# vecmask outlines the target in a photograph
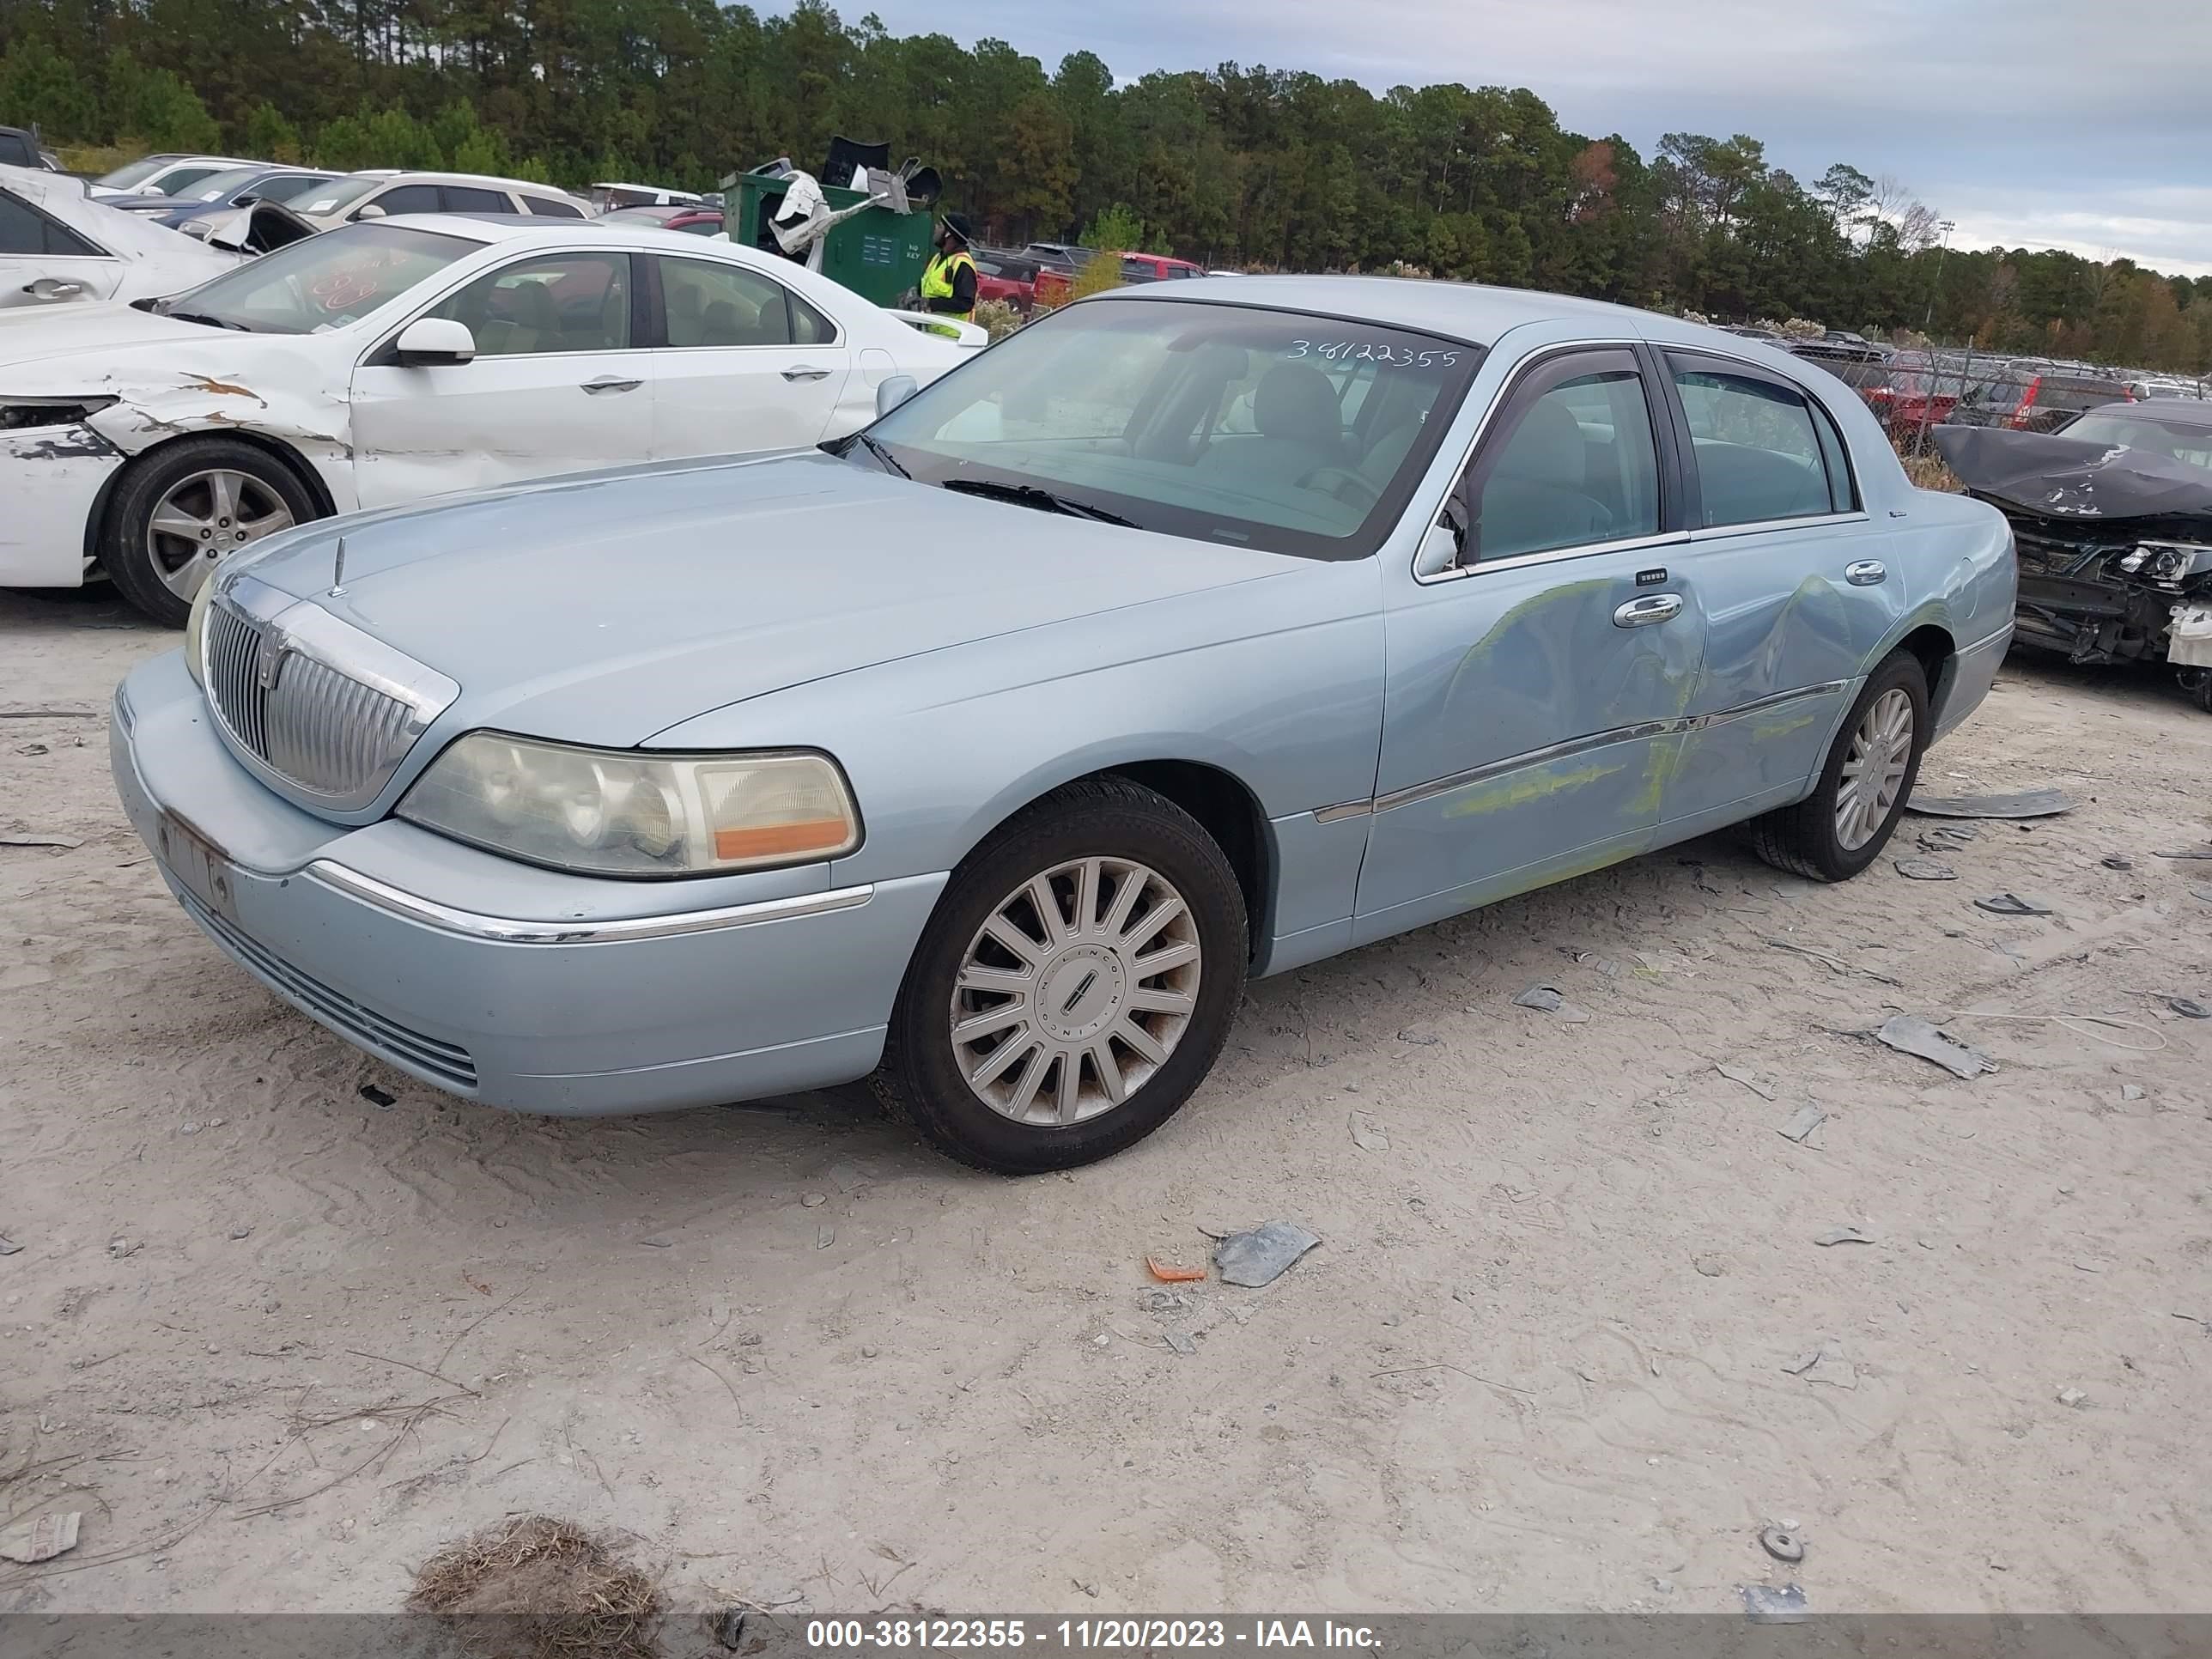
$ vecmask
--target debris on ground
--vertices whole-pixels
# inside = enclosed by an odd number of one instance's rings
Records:
[[[1821,963],[1839,975],[1857,974],[1893,988],[1903,988],[1901,981],[1875,970],[1855,966],[1828,952],[1778,938],[1770,938],[1765,942],[1771,947],[1801,955]]]
[[[1802,1588],[1794,1583],[1778,1589],[1759,1585],[1739,1585],[1748,1620],[1759,1623],[1801,1623],[1807,1616],[1807,1601]]]
[[[1309,1250],[1321,1243],[1320,1237],[1297,1224],[1279,1218],[1247,1231],[1233,1234],[1221,1240],[1212,1257],[1225,1283],[1249,1288],[1260,1288],[1272,1282]]]
[[[396,1097],[374,1084],[365,1083],[358,1086],[357,1092],[361,1097],[380,1109],[388,1109],[395,1103]]]
[[[1840,1339],[1831,1336],[1817,1347],[1799,1355],[1782,1368],[1788,1374],[1803,1376],[1806,1380],[1850,1389],[1856,1388],[1856,1373],[1854,1366],[1844,1358]]]
[[[616,1555],[603,1540],[570,1522],[539,1515],[526,1515],[496,1524],[435,1555],[416,1570],[410,1607],[438,1616],[455,1629],[463,1646],[477,1652],[559,1655],[564,1659],[653,1659],[660,1593],[650,1577]]]
[[[2132,1084],[2124,1084],[2121,1088],[2121,1099],[2124,1103],[2139,1102],[2145,1098],[2145,1091],[2139,1085]]]
[[[1763,1548],[1776,1559],[1788,1563],[1797,1563],[1803,1559],[1805,1553],[1804,1541],[1800,1534],[1784,1527],[1771,1525],[1763,1528],[1759,1534],[1759,1541]]]
[[[2020,819],[2051,816],[2073,811],[2077,804],[2058,789],[2044,789],[2011,793],[1941,797],[1915,793],[1908,801],[1905,811],[1916,815],[1973,819]]]
[[[1722,1077],[1741,1085],[1768,1101],[1777,1099],[1777,1091],[1747,1072],[1723,1063],[1716,1063],[1715,1069]]]
[[[1896,860],[1894,867],[1900,875],[1912,880],[1937,882],[1958,879],[1957,872],[1950,866],[1931,858],[1909,857]]]
[[[1155,1279],[1164,1284],[1202,1282],[1208,1276],[1204,1267],[1195,1267],[1164,1261],[1149,1255],[1145,1258],[1147,1269]]]
[[[2077,1387],[2068,1387],[2059,1391],[2057,1396],[2058,1402],[2070,1408],[2079,1408],[2087,1401],[2087,1392]]]
[[[1188,1312],[1196,1305],[1194,1298],[1185,1292],[1154,1289],[1141,1292],[1135,1300],[1139,1311],[1159,1315],[1165,1315]]]
[[[51,1559],[76,1547],[82,1520],[82,1511],[51,1513],[10,1525],[0,1532],[0,1559],[24,1565],[33,1565]]]
[[[1844,1243],[1861,1243],[1870,1244],[1876,1242],[1874,1237],[1852,1225],[1844,1225],[1816,1236],[1814,1241],[1817,1246],[1830,1247]]]
[[[1800,1144],[1804,1143],[1808,1136],[1826,1119],[1827,1114],[1815,1103],[1807,1102],[1798,1109],[1787,1123],[1779,1127],[1778,1132],[1785,1138]]]
[[[2203,1004],[2191,998],[2181,996],[2170,996],[2166,999],[2166,1006],[2175,1012],[2185,1018],[2198,1019],[2212,1018],[2212,1012]]]
[[[2195,848],[2170,852],[2159,852],[2155,856],[2172,860],[2212,860],[2212,842]]]
[[[18,746],[17,753],[27,757],[36,757],[46,755],[50,752],[49,745],[42,742],[31,742]]]
[[[1892,1016],[1875,1033],[1876,1039],[1891,1048],[1929,1060],[1966,1080],[1998,1069],[1996,1062],[1982,1051],[1960,1043],[1921,1017],[1910,1015]]]
[[[1163,1333],[1165,1340],[1170,1349],[1180,1355],[1189,1356],[1195,1355],[1197,1347],[1194,1337],[1188,1332],[1170,1328]]]
[[[2014,916],[2039,916],[2054,915],[2054,910],[2037,902],[2008,891],[1976,898],[1973,902],[1975,907],[1993,914]]]
[[[1414,1046],[1429,1047],[1440,1046],[1443,1039],[1436,1035],[1416,1032],[1409,1028],[1397,1031],[1397,1040]]]
[[[718,1645],[730,1651],[738,1651],[742,1649],[748,1615],[748,1609],[734,1607],[723,1610],[711,1620],[710,1632]]]
[[[81,839],[66,837],[20,834],[0,835],[0,847],[40,848],[75,849],[84,845]]]
[[[1378,1121],[1367,1113],[1356,1111],[1349,1115],[1350,1136],[1356,1146],[1365,1151],[1377,1152],[1389,1150],[1390,1144],[1387,1133]]]
[[[816,1208],[825,1205],[828,1200],[826,1194],[809,1191],[801,1194],[799,1200],[802,1208]]]
[[[865,1183],[867,1178],[864,1171],[850,1162],[840,1161],[831,1164],[825,1172],[826,1178],[842,1194],[848,1194]]]
[[[1711,1278],[1724,1277],[1726,1272],[1726,1264],[1724,1259],[1717,1255],[1708,1254],[1692,1257],[1692,1267],[1699,1275]]]
[[[2135,867],[2132,860],[2122,855],[2113,854],[2106,857],[2100,862],[2103,868],[2122,872],[2132,871]]]
[[[4,1236],[0,1236],[0,1256],[6,1256],[20,1253],[24,1247],[14,1243]]]
[[[1558,986],[1540,981],[1528,987],[1513,1000],[1516,1005],[1540,1012],[1558,1014],[1564,1021],[1571,1024],[1587,1023],[1590,1017],[1588,1011],[1566,1000]]]

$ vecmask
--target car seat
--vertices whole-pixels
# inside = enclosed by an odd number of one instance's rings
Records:
[[[1250,495],[1279,497],[1315,470],[1344,464],[1344,436],[1335,392],[1325,375],[1305,363],[1277,363],[1262,376],[1253,396],[1253,416],[1257,438],[1236,437],[1216,442],[1200,460],[1195,470],[1201,476]]]
[[[546,283],[525,280],[497,291],[498,314],[489,317],[478,334],[477,349],[480,355],[503,356],[558,349],[561,346],[559,311]]]
[[[1580,423],[1565,404],[1544,397],[1533,404],[1507,441],[1482,488],[1476,517],[1480,523],[1479,558],[1491,560],[1526,552],[1606,539],[1613,522],[1613,515],[1587,489],[1587,443]]]

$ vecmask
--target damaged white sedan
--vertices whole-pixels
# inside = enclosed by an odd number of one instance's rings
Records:
[[[927,333],[817,274],[741,246],[640,227],[399,216],[313,235],[169,300],[0,315],[0,586],[76,586],[100,568],[149,616],[181,627],[193,595],[217,558],[301,521],[445,493],[625,465],[804,447],[856,430],[875,416],[878,387],[900,376],[927,384],[982,345],[981,329]]]

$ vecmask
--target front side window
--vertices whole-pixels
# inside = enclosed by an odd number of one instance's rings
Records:
[[[260,176],[261,169],[254,167],[229,169],[212,173],[200,179],[189,193],[192,199],[204,203],[210,203],[225,200]],[[172,194],[181,198],[188,192],[173,190]]]
[[[1368,321],[1183,301],[1080,302],[1014,334],[903,404],[872,427],[861,450],[921,483],[1096,517],[1108,515],[1158,532],[1322,559],[1370,556],[1395,525],[1483,355],[1481,347]],[[1346,419],[1341,379],[1356,368],[1373,374],[1357,422]]]
[[[471,330],[480,357],[623,349],[630,344],[629,259],[625,253],[553,255],[507,265],[469,284],[426,314],[460,321]]]
[[[161,174],[147,186],[146,193],[156,193],[179,198],[188,198],[193,186],[214,176],[222,169],[209,166],[192,166],[176,169]]]
[[[326,216],[344,212],[386,184],[388,180],[384,177],[356,175],[325,181],[324,188],[313,191],[299,210],[308,215]]]
[[[439,188],[434,185],[415,184],[393,186],[374,198],[374,204],[386,216],[409,213],[434,213],[441,210]]]
[[[42,257],[103,258],[101,251],[43,213],[9,193],[0,191],[0,254]]]
[[[738,265],[684,258],[664,258],[659,261],[669,346],[691,348],[788,345],[793,343],[793,320],[783,287],[755,271]]]
[[[1504,428],[1486,439],[1453,504],[1455,520],[1464,518],[1461,562],[1472,563],[1655,535],[1660,528],[1659,476],[1653,424],[1642,377],[1628,353],[1610,351],[1572,357],[1538,370],[1541,378],[1511,397]]]
[[[1849,478],[1833,476],[1842,465],[1834,438],[1803,394],[1777,381],[1673,359],[1671,372],[1689,424],[1702,501],[1701,524],[1708,527],[1757,523],[1849,510]]]
[[[481,242],[413,228],[372,222],[349,226],[291,243],[163,304],[164,313],[247,331],[305,334],[344,325],[403,295],[447,265],[478,250]]]

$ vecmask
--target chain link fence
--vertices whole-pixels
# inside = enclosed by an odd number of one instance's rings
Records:
[[[1857,392],[1882,423],[1901,455],[1913,460],[1935,454],[1933,428],[1946,424],[1999,427],[2035,432],[2056,432],[2083,411],[2111,403],[2151,398],[2212,399],[2212,385],[2197,379],[2116,369],[2058,360],[1990,353],[1968,346],[1881,349],[1807,343],[1793,348],[1794,355],[1832,374]]]

